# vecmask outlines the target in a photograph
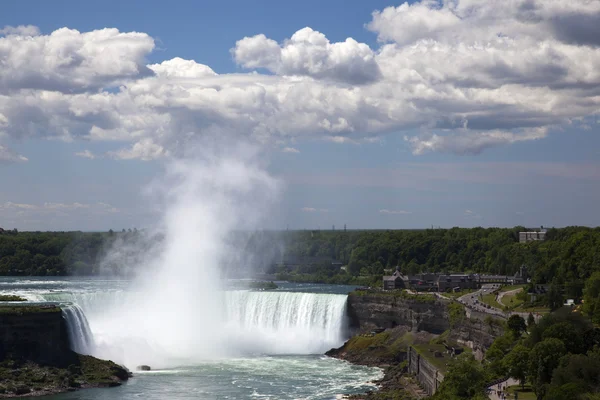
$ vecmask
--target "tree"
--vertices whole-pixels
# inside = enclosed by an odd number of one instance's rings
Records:
[[[593,322],[600,323],[600,271],[596,271],[598,272],[594,272],[586,282],[584,290],[584,304],[583,308],[585,313],[591,318]]]
[[[534,326],[535,324],[535,319],[534,315],[530,312],[527,319],[527,326],[530,328]]]
[[[526,381],[528,376],[529,370],[529,357],[530,349],[525,346],[518,344],[512,350],[504,359],[503,361],[506,367],[509,376],[520,381],[522,387],[524,387]]]
[[[520,316],[516,314],[512,314],[509,318],[507,322],[507,325],[509,329],[514,335],[515,338],[519,338],[522,334],[522,333],[526,331],[526,324],[524,319]]]
[[[531,349],[529,356],[529,368],[528,373],[529,379],[535,392],[539,398],[544,395],[544,386],[551,381],[553,370],[558,366],[559,360],[566,352],[566,348],[561,340],[553,338],[549,338],[538,343]]]
[[[452,361],[441,385],[439,389],[433,397],[433,399],[453,400],[456,399],[486,399],[484,392],[486,380],[485,374],[482,367],[472,356],[463,353]]]
[[[555,311],[563,306],[564,302],[563,296],[560,288],[556,283],[552,283],[549,290],[547,297],[548,305],[551,311]]]

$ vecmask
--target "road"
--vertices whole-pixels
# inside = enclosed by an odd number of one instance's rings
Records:
[[[530,312],[508,312],[496,307],[486,305],[481,302],[480,297],[493,292],[498,289],[500,285],[496,284],[489,284],[487,285],[483,285],[482,288],[474,292],[461,296],[457,300],[466,307],[472,310],[496,316],[507,320],[512,315],[519,315],[527,321]],[[514,290],[503,292],[498,295],[498,302],[500,302],[502,297],[508,294],[517,292],[522,289],[514,289]],[[538,313],[534,313],[535,322],[538,322],[542,317],[542,315]]]

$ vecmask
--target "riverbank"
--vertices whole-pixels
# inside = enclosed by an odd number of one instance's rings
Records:
[[[409,374],[407,369],[406,354],[408,346],[417,343],[428,343],[434,335],[425,332],[411,333],[404,327],[368,332],[356,335],[349,339],[342,347],[328,351],[325,355],[344,360],[355,364],[382,368],[384,372],[384,377],[374,383],[378,385],[378,390],[356,395],[346,397],[353,400],[381,400],[385,399],[406,400],[422,399],[427,395]]]
[[[129,371],[113,362],[75,353],[70,347],[68,330],[60,308],[54,304],[30,304],[22,299],[11,298],[9,301],[0,305],[0,398],[48,395],[85,388],[110,387],[118,386],[130,377]]]
[[[68,366],[60,366],[44,365],[30,360],[4,359],[0,364],[0,398],[8,398],[51,395],[81,389],[120,386],[123,381],[127,381],[131,375],[129,371],[111,361],[107,361],[71,352]]]

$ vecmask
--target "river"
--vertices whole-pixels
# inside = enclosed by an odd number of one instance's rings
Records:
[[[148,293],[137,293],[131,282],[113,279],[60,277],[30,278],[0,277],[0,294],[14,293],[36,301],[52,301],[68,304],[75,310],[67,315],[72,345],[83,352],[114,361],[133,369],[140,364],[149,364],[154,370],[147,372],[134,372],[134,378],[118,388],[85,390],[46,397],[51,400],[158,399],[337,399],[343,394],[360,393],[374,388],[371,381],[382,376],[380,369],[352,365],[346,362],[322,356],[328,348],[340,346],[348,336],[345,312],[346,295],[353,287],[336,285],[296,284],[281,282],[275,291],[259,292],[235,289],[239,282],[228,285],[228,289],[212,293],[211,301],[205,305],[206,296],[199,296],[204,302],[192,302],[196,297],[184,297],[175,301],[148,298]]]

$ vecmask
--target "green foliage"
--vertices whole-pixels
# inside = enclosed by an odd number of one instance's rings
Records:
[[[454,328],[458,326],[463,322],[466,317],[464,306],[457,302],[453,302],[448,305],[449,320],[450,328]]]
[[[558,365],[560,357],[566,354],[566,349],[564,343],[558,339],[550,338],[537,343],[531,350],[529,357],[529,366],[528,375],[534,389],[538,396],[545,393],[545,385],[549,384],[551,380],[553,371]]]
[[[482,367],[470,354],[461,354],[452,361],[445,375],[445,377],[439,389],[431,400],[481,399],[482,400],[487,398],[484,393],[486,380],[486,376]]]
[[[27,301],[25,298],[15,295],[0,295],[0,301],[13,301],[20,302]]]
[[[514,337],[519,338],[522,334],[522,333],[526,331],[527,327],[524,319],[520,316],[516,314],[512,314],[509,318],[507,322],[507,326],[509,330],[513,333]]]
[[[524,386],[529,373],[529,359],[530,349],[520,344],[518,344],[513,348],[503,360],[506,370],[509,376],[520,381],[521,385]]]

